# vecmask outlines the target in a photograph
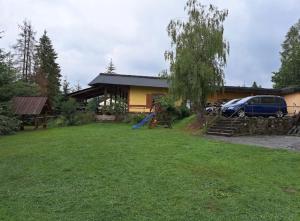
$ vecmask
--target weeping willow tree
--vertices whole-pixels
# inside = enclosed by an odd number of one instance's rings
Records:
[[[167,28],[168,34],[171,40],[171,49],[165,52],[165,59],[170,62],[170,72],[171,92],[175,98],[184,101],[190,101],[194,111],[198,113],[199,117],[203,116],[202,114],[209,95],[214,93],[224,85],[224,70],[229,52],[229,43],[225,40],[223,35],[224,31],[223,23],[228,14],[228,10],[219,10],[215,6],[211,5],[207,7],[203,5],[197,0],[188,0],[185,7],[188,17],[186,21],[176,20],[171,20]]]

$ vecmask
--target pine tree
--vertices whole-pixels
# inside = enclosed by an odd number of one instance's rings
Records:
[[[112,74],[112,72],[113,74],[116,69],[115,66],[112,61],[112,60],[111,58],[109,65],[108,65],[106,73]]]
[[[281,57],[281,66],[278,72],[273,72],[272,81],[275,84],[273,85],[275,88],[279,88],[291,86],[300,86],[300,19],[296,24],[292,26],[286,35],[285,40],[282,45],[282,52],[280,53]]]
[[[56,103],[57,99],[60,94],[60,80],[61,76],[60,71],[60,67],[56,61],[57,57],[57,54],[54,49],[51,41],[45,30],[44,33],[40,39],[38,44],[36,48],[35,67],[35,78],[36,82],[40,87],[44,94],[48,96],[51,102]]]
[[[258,88],[259,87],[256,82],[255,80],[252,85],[252,88]]]
[[[63,96],[67,97],[67,96],[71,91],[72,90],[70,86],[70,82],[67,81],[67,78],[65,78],[63,82],[62,87]]]
[[[36,32],[34,31],[30,22],[26,20],[24,20],[22,25],[19,25],[20,32],[19,34],[19,38],[17,39],[17,43],[12,47],[15,51],[15,55],[16,59],[15,63],[18,71],[21,75],[21,78],[26,82],[32,81],[33,71],[34,58],[35,46],[36,41],[35,40],[35,36]]]

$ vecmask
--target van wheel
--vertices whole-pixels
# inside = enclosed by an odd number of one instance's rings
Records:
[[[282,111],[278,111],[277,113],[276,111],[276,117],[278,118],[282,118],[284,115]]]
[[[239,118],[244,118],[245,116],[245,111],[244,110],[240,110],[240,112],[239,110],[237,114]]]

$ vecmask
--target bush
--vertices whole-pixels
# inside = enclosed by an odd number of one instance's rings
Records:
[[[6,116],[0,115],[0,135],[5,135],[12,134],[19,130],[20,126],[20,121],[15,118],[11,118]]]
[[[180,120],[189,116],[190,116],[190,111],[186,106],[182,105],[180,107],[176,107],[175,105],[175,101],[172,97],[168,96],[165,96],[158,98],[155,102],[159,104],[163,113],[164,117],[169,118],[173,120]]]
[[[186,107],[186,106],[182,106],[178,108],[177,109],[177,119],[180,120],[190,116],[191,115],[190,111],[191,110]]]
[[[59,116],[61,117],[54,118],[48,121],[47,125],[49,129],[50,128],[61,127],[66,126],[65,122],[65,118],[63,116]]]
[[[95,122],[95,114],[92,112],[79,112],[75,115],[75,119],[76,125],[88,124],[89,123]]]
[[[72,118],[72,124],[70,124],[70,119],[65,117],[66,116],[61,116],[54,119],[51,119],[48,123],[48,127],[50,128],[59,127],[70,126],[74,126],[86,124],[95,122],[95,114],[92,112],[76,112]]]
[[[126,100],[119,97],[117,97],[115,101],[111,101],[113,102],[109,105],[107,106],[102,106],[100,111],[101,111],[102,114],[111,115],[121,116],[126,114],[127,110],[127,104]]]
[[[130,114],[126,115],[124,119],[123,120],[124,123],[130,123],[134,124],[138,123],[145,118],[147,114],[145,113],[138,113],[134,114]]]
[[[63,118],[64,116],[64,121],[66,125],[76,125],[76,116],[78,105],[78,104],[75,100],[75,99],[70,98],[72,99],[68,99],[66,102],[62,103],[61,107],[61,111]]]
[[[98,98],[95,98],[91,99],[89,102],[88,100],[87,109],[88,111],[96,113],[98,112],[99,102]]]

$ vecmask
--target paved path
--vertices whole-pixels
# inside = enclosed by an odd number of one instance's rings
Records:
[[[216,136],[206,135],[206,138],[210,139],[223,141],[231,143],[243,144],[259,146],[278,149],[279,148],[286,149],[290,149],[300,151],[300,137],[288,136],[250,136],[230,137]]]

